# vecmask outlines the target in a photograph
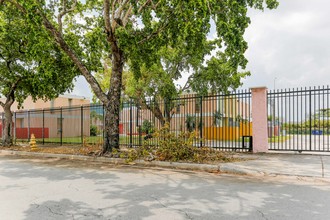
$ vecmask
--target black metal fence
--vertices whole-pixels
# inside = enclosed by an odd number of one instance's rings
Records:
[[[329,142],[330,126],[330,102],[329,98],[330,88],[324,86],[322,87],[305,88],[295,89],[284,89],[268,92],[268,125],[269,149],[274,150],[305,151],[316,151],[329,152],[330,150]]]
[[[197,96],[193,94],[185,94],[176,99],[168,100],[140,102],[131,100],[121,104],[119,131],[121,146],[132,147],[140,146],[145,143],[152,145],[159,145],[159,140],[154,133],[168,123],[170,134],[177,136],[185,132],[195,133],[193,144],[198,147],[205,146],[226,150],[246,151],[251,149],[252,129],[251,109],[252,99],[250,91],[246,90],[226,94],[203,96]],[[267,96],[268,102],[268,138],[270,150],[305,151],[315,151],[330,152],[329,138],[330,134],[330,87],[320,87],[293,89],[284,89],[268,92]],[[53,144],[58,145],[92,143],[101,145],[104,138],[104,109],[102,104],[84,106],[53,108],[14,112],[12,131],[15,142],[27,142],[33,132],[39,144]],[[4,120],[4,113],[0,122],[0,135],[2,135]]]
[[[178,135],[183,132],[194,132],[195,136],[194,143],[195,146],[207,146],[220,149],[229,150],[248,151],[251,147],[250,141],[252,136],[251,113],[251,93],[246,90],[228,94],[212,95],[202,97],[191,94],[182,95],[180,98],[169,100],[141,102],[131,101],[122,103],[121,106],[119,132],[120,134],[120,145],[130,147],[140,146],[146,142],[149,144],[158,145],[159,141],[155,136],[154,133],[168,122],[171,134]],[[96,104],[94,105],[72,107],[52,108],[39,110],[21,111],[14,112],[13,127],[13,136],[15,142],[28,142],[32,132],[35,136],[38,144],[54,144],[58,145],[91,143],[96,144],[102,144],[104,136],[104,117],[105,117],[103,105]],[[2,113],[2,126],[4,118]]]

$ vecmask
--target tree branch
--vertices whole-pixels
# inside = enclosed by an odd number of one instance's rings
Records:
[[[166,28],[167,24],[164,25],[156,31],[147,36],[143,39],[138,42],[138,44],[141,44],[147,41],[148,41],[155,36],[156,36],[162,31]]]
[[[22,6],[17,2],[13,0],[2,0],[1,3],[5,2],[6,1],[13,4],[14,6],[24,13],[26,13],[26,11],[24,7]]]
[[[115,31],[116,22],[115,19],[115,6],[118,1],[119,0],[113,0],[112,5],[111,17],[112,21],[110,26],[110,16],[109,9],[110,5],[109,0],[104,0],[105,8],[108,7],[108,11],[107,15],[109,22],[109,27],[110,27],[112,28],[108,30],[110,30],[113,31],[109,33],[114,33]],[[106,17],[105,20],[106,22]]]
[[[168,26],[168,23],[164,23],[163,26],[162,26],[156,31],[147,36],[143,39],[138,42],[140,44],[145,42],[146,41],[150,40],[152,37],[156,36]],[[173,11],[172,13],[168,15],[166,20],[170,20],[170,18],[173,14]]]
[[[128,22],[130,14],[131,16],[132,10],[132,6],[131,4],[128,10],[127,10],[125,15],[123,16],[122,21],[123,23],[123,25],[125,28]]]
[[[106,95],[105,94],[102,90],[99,84],[95,78],[89,71],[85,65],[78,57],[75,53],[66,42],[63,38],[62,35],[54,26],[42,12],[39,8],[35,12],[41,17],[43,26],[48,30],[49,34],[53,37],[55,41],[58,45],[70,58],[79,70],[81,74],[85,77],[86,80],[90,85],[92,89],[97,96],[104,104],[108,104],[108,100]],[[17,3],[16,5],[18,9],[20,9],[23,13],[27,13],[24,7],[23,7]],[[11,1],[13,0],[9,0],[7,1]]]
[[[111,32],[112,34],[111,30],[110,15],[110,1],[108,0],[104,0],[104,16],[105,26],[105,30],[108,42],[109,40],[110,42],[111,36]],[[112,7],[112,11],[114,7],[114,2],[117,0],[113,0]],[[112,17],[113,15],[113,10],[112,12]]]
[[[153,1],[151,0],[147,0],[143,5],[142,4],[138,10],[138,13],[142,13],[141,12],[147,5],[148,4]]]
[[[19,46],[18,50],[21,54],[25,54],[26,52],[22,50],[22,46],[24,46],[24,41],[21,40]]]
[[[0,102],[0,105],[4,108],[11,106],[14,103],[15,99],[15,92],[17,87],[19,83],[22,79],[23,78],[20,78],[18,79],[12,84],[10,89],[7,95],[6,96],[6,100],[4,104],[1,100]]]
[[[63,9],[62,10],[59,14],[57,20],[58,18],[59,31],[62,35],[63,24],[62,23],[62,18],[67,14],[75,10],[76,9],[77,1],[78,0],[74,0],[74,2],[71,8],[67,9],[66,6],[67,0],[63,0],[63,6],[62,4]]]
[[[193,77],[193,75],[190,75],[187,80],[184,86],[182,87],[181,92],[182,92],[189,88],[190,86],[190,82]]]
[[[123,16],[122,13],[123,12],[125,7],[128,2],[128,0],[123,0],[120,4],[120,6],[118,10],[115,11],[117,11],[116,14],[116,18],[121,18],[121,20]],[[123,14],[125,14],[124,12]]]

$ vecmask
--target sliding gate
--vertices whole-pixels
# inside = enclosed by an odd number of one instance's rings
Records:
[[[323,87],[277,90],[268,92],[268,134],[269,150],[302,151],[307,151],[330,152],[329,138],[330,132],[330,95],[329,97],[330,90],[329,86],[325,87]]]

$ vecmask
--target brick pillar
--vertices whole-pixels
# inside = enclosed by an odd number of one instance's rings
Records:
[[[255,88],[251,88],[252,96],[252,118],[253,140],[253,153],[262,152],[267,152],[268,150],[268,143],[267,122],[267,88],[265,87],[257,87]]]

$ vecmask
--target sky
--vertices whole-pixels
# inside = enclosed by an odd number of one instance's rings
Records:
[[[247,29],[245,35],[245,39],[248,43],[249,47],[245,54],[249,62],[246,69],[251,72],[251,76],[243,80],[243,84],[242,89],[264,86],[271,90],[276,89],[282,89],[329,85],[330,83],[330,15],[329,11],[330,5],[330,1],[326,0],[280,0],[280,6],[275,10],[265,10],[264,12],[250,9],[248,13],[251,19],[251,24]],[[89,86],[83,77],[78,77],[72,94],[88,97],[93,97]]]

